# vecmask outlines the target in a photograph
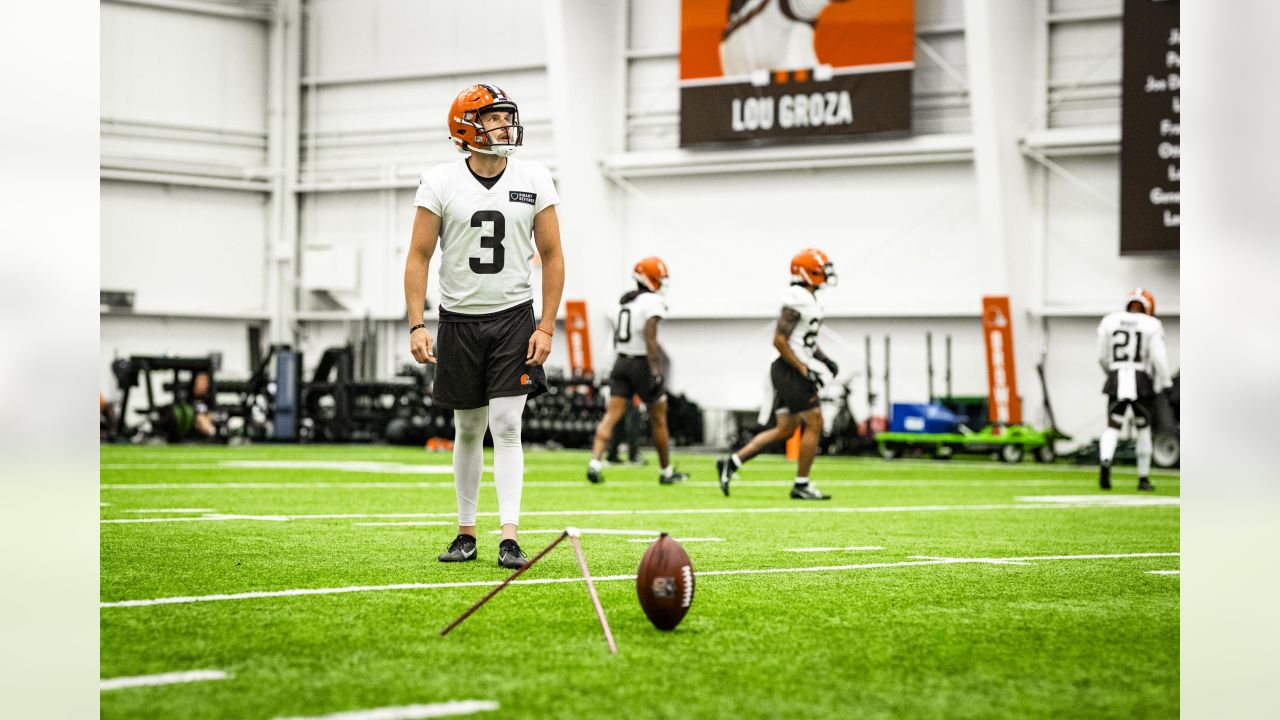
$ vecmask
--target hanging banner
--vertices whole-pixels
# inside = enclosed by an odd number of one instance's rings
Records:
[[[914,0],[683,0],[680,55],[681,147],[720,145],[764,145],[847,138],[868,133],[905,132],[911,130],[911,93],[914,62]]]
[[[1120,255],[1178,255],[1180,247],[1180,9],[1178,0],[1128,0],[1124,3],[1123,46],[1120,241]]]
[[[989,391],[988,398],[988,417],[990,422],[1008,425],[1022,423],[1021,410],[1017,387],[1009,298],[1005,296],[984,296],[982,316],[983,333],[986,347]]]

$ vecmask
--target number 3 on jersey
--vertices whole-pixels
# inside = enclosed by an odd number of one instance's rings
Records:
[[[480,247],[492,250],[492,260],[486,263],[479,257],[473,256],[469,258],[469,266],[473,273],[480,274],[497,274],[502,271],[505,263],[505,249],[502,243],[505,237],[505,218],[500,211],[482,210],[473,214],[470,223],[472,228],[482,228],[486,222],[492,223],[492,234],[481,236]]]

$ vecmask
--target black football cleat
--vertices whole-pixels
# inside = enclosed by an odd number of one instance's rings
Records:
[[[831,496],[824,494],[811,483],[804,485],[793,485],[789,496],[794,499],[811,500],[830,500]]]
[[[463,562],[475,560],[477,556],[476,547],[476,538],[465,534],[459,534],[450,544],[446,552],[438,555],[438,561],[443,562]]]
[[[716,464],[719,487],[725,496],[729,496],[729,484],[733,477],[734,473],[732,460],[730,456],[725,456],[716,460]]]
[[[587,470],[587,479],[593,484],[598,484],[603,483],[604,479],[602,471],[594,469],[589,466]]]
[[[525,566],[529,562],[516,541],[509,539],[500,541],[498,564],[502,567],[515,570]]]
[[[1141,477],[1139,481],[1137,488],[1140,491],[1147,491],[1154,492],[1156,488],[1146,477]]]
[[[665,485],[671,485],[681,483],[687,480],[689,476],[687,473],[679,472],[674,472],[670,478],[663,476],[660,473],[659,480],[660,484]]]
[[[1111,469],[1109,463],[1104,463],[1100,466],[1099,485],[1101,490],[1110,490],[1112,487],[1110,475],[1111,475]]]

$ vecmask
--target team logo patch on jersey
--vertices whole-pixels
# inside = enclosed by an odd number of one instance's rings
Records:
[[[535,205],[536,201],[536,193],[524,191],[509,191],[509,201],[523,203],[531,205]]]
[[[527,386],[533,383],[532,382],[528,374],[522,374],[520,378],[520,384],[523,386]]]

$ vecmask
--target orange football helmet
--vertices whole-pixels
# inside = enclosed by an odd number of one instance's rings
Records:
[[[1136,288],[1129,293],[1126,297],[1124,306],[1127,311],[1130,304],[1134,302],[1141,304],[1145,313],[1154,317],[1156,306],[1155,299],[1151,292],[1143,288]]]
[[[661,259],[655,256],[649,256],[636,263],[633,270],[633,278],[642,285],[652,292],[658,292],[666,283],[669,276],[667,267]]]
[[[461,91],[452,102],[449,112],[448,123],[450,139],[458,151],[464,153],[476,152],[505,157],[510,156],[523,142],[523,129],[519,122],[517,104],[497,86],[489,84],[474,84]],[[510,124],[486,130],[480,120],[482,114],[493,111],[510,112]],[[493,135],[499,130],[506,130],[506,140],[501,142]]]
[[[794,282],[801,282],[816,288],[823,285],[836,286],[838,281],[834,266],[826,254],[820,250],[812,248],[806,248],[792,258],[790,264],[790,271]]]

